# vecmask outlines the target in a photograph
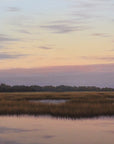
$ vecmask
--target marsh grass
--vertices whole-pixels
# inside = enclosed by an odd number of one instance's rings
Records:
[[[31,115],[49,115],[57,117],[76,118],[90,117],[105,116],[114,116],[114,92],[64,92],[60,93],[52,92],[42,92],[38,93],[0,93],[0,115],[22,115],[26,114]],[[32,100],[46,100],[48,99],[57,99],[55,100],[62,99],[66,99],[70,100],[65,103],[59,104],[49,104],[39,103],[41,102],[35,103],[29,101]]]

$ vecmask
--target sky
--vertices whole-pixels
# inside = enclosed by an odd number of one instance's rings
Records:
[[[52,80],[52,82],[47,78],[41,83],[42,79],[38,84],[41,84],[47,82],[46,84],[66,84],[75,85],[75,80],[77,85],[92,85],[109,86],[114,87],[114,81],[112,81],[114,69],[114,14],[114,0],[48,0],[0,0],[0,74],[1,82],[9,83],[11,79],[10,71],[15,72],[15,76],[19,76],[21,70],[22,75],[26,77],[24,74],[25,69],[28,69],[27,73],[28,73],[29,77],[33,77],[34,70],[38,69],[37,70],[37,79],[41,78],[40,71],[45,70],[45,76],[49,75],[55,75]],[[109,75],[110,72],[112,77],[108,79],[109,83],[104,82],[103,79],[107,80],[105,75],[100,82],[95,82],[98,77],[102,74]],[[80,74],[80,78],[72,73],[69,69],[73,69],[73,73],[77,74],[80,66],[82,67]],[[91,71],[92,75],[94,72],[94,77],[93,82],[89,81],[90,77],[89,77]],[[19,83],[25,83],[23,81],[19,82],[16,77],[14,84]],[[31,84],[35,83],[33,79],[32,80],[24,84]],[[89,66],[97,70],[89,71]],[[58,79],[58,74],[61,81],[57,82],[53,80]],[[88,76],[84,76],[85,72],[85,68]],[[103,68],[102,73],[98,67]],[[53,73],[52,70],[49,74],[49,69],[53,69]],[[5,69],[4,78],[2,74]],[[10,78],[5,79],[6,76]],[[61,72],[61,68],[64,70]],[[28,72],[31,69],[32,72]],[[86,78],[88,78],[88,83],[86,79]],[[81,82],[84,80],[86,82]]]

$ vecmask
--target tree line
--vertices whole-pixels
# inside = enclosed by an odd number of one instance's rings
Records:
[[[114,88],[107,88],[109,87],[102,88],[94,86],[78,86],[80,87],[74,86],[68,86],[64,85],[56,86],[45,86],[31,85],[32,86],[18,85],[12,86],[4,84],[0,84],[0,92],[66,92],[81,91],[114,91]]]

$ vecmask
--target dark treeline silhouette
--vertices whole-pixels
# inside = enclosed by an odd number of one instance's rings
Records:
[[[72,86],[67,86],[63,85],[57,86],[40,86],[34,85],[30,86],[18,85],[12,86],[4,84],[0,84],[0,92],[65,92],[80,91],[114,91],[114,88],[110,88],[106,87],[105,88],[101,88],[94,86],[78,86],[80,87]]]

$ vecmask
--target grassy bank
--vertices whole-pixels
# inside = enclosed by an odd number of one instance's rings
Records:
[[[44,93],[0,93],[0,115],[21,115],[25,114],[32,115],[50,115],[58,117],[81,118],[84,117],[109,116],[114,116],[114,92],[66,92],[58,93],[52,92],[54,93],[48,92]],[[66,99],[70,100],[65,103],[61,104],[51,104],[35,103],[29,101],[32,100],[41,100],[44,99]]]

